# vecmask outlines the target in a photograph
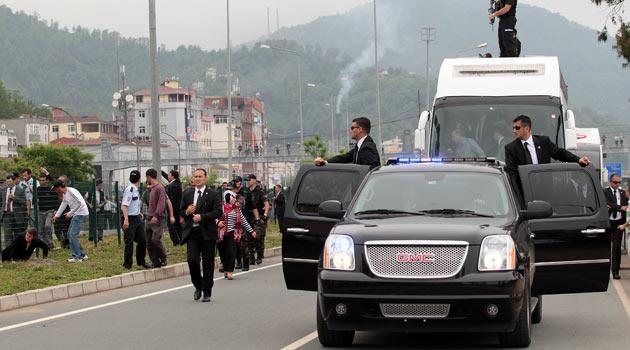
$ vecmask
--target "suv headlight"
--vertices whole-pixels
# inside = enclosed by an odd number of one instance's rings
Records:
[[[478,266],[478,271],[501,271],[514,270],[516,266],[516,251],[513,239],[508,235],[495,235],[485,237],[481,245]]]
[[[354,244],[352,238],[346,235],[342,235],[330,234],[325,243],[323,254],[323,267],[326,269],[351,271],[355,269],[355,263]]]

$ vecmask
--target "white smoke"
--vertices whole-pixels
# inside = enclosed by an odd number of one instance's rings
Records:
[[[393,8],[389,4],[389,2],[381,1],[377,4],[378,53],[379,65],[384,53],[390,50],[395,50],[400,47],[400,37],[397,33],[398,29],[394,20],[396,16],[393,12]],[[356,74],[370,67],[373,67],[375,63],[374,58],[374,41],[370,45],[363,50],[359,56],[340,73],[340,79],[341,87],[337,97],[336,113],[340,113],[342,101],[349,93],[353,85],[353,79]]]

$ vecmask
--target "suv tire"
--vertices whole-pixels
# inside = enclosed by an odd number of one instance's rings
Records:
[[[532,325],[531,311],[530,285],[526,281],[523,304],[518,318],[518,322],[513,332],[499,333],[499,344],[504,347],[524,348],[529,346],[531,342],[531,323]]]
[[[543,304],[542,296],[535,296],[538,300],[537,304],[533,311],[531,318],[532,320],[532,324],[537,324],[541,322],[542,320],[542,302]]]
[[[351,346],[353,341],[355,331],[337,331],[329,330],[323,317],[320,310],[319,300],[318,299],[316,311],[318,339],[322,346],[327,347],[347,347]]]

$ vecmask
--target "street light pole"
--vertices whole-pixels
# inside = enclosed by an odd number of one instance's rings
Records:
[[[159,173],[161,170],[160,135],[160,127],[159,102],[157,82],[156,57],[157,52],[156,29],[156,15],[155,0],[149,0],[149,22],[150,46],[151,86],[151,121],[152,131],[151,135],[152,139],[152,152],[153,168]]]
[[[75,145],[78,145],[78,124],[75,118],[67,111],[63,108],[58,106],[53,106],[46,104],[42,104],[42,107],[46,108],[57,109],[61,111],[71,119],[74,125],[75,132],[74,133]]]
[[[423,27],[421,30],[421,37],[422,41],[426,41],[427,50],[426,51],[426,98],[427,99],[426,104],[426,110],[430,110],[430,90],[429,67],[429,45],[431,41],[435,41],[435,27]]]
[[[300,52],[295,51],[283,48],[273,47],[269,45],[265,44],[260,44],[259,47],[265,49],[270,49],[287,53],[296,55],[298,60],[297,64],[298,76],[299,105],[300,129],[300,146],[299,150],[300,162],[302,162],[304,157],[303,147],[304,143],[304,134],[303,113],[302,90],[302,83],[301,60],[302,56]]]
[[[167,135],[165,136],[169,136],[176,144],[178,149],[178,171],[182,172],[181,171],[181,151],[180,142],[172,135],[166,132],[162,131],[161,133]]]
[[[232,179],[233,174],[232,165],[233,160],[232,157],[232,129],[231,125],[232,121],[232,102],[231,98],[232,92],[231,67],[231,59],[230,24],[230,4],[229,0],[226,0],[227,12],[227,114],[228,112],[227,119],[228,145],[228,177]]]
[[[382,137],[381,120],[380,97],[380,80],[379,75],[378,52],[377,29],[377,23],[376,0],[373,0],[373,4],[374,34],[374,43],[375,49],[374,53],[375,57],[375,69],[376,91],[376,111],[377,115],[378,135],[378,141],[379,149],[382,153]]]

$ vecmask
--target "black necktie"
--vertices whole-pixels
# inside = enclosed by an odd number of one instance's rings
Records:
[[[359,145],[357,142],[356,149],[355,158],[353,164],[358,164],[358,157],[359,149]]]
[[[195,205],[197,205],[197,201],[198,203],[200,196],[201,198],[201,192],[199,189],[197,192],[197,197],[195,201]]]
[[[523,142],[523,146],[525,151],[525,155],[526,163],[524,164],[533,164],[532,158],[530,152],[528,148],[528,144],[527,142]]]

